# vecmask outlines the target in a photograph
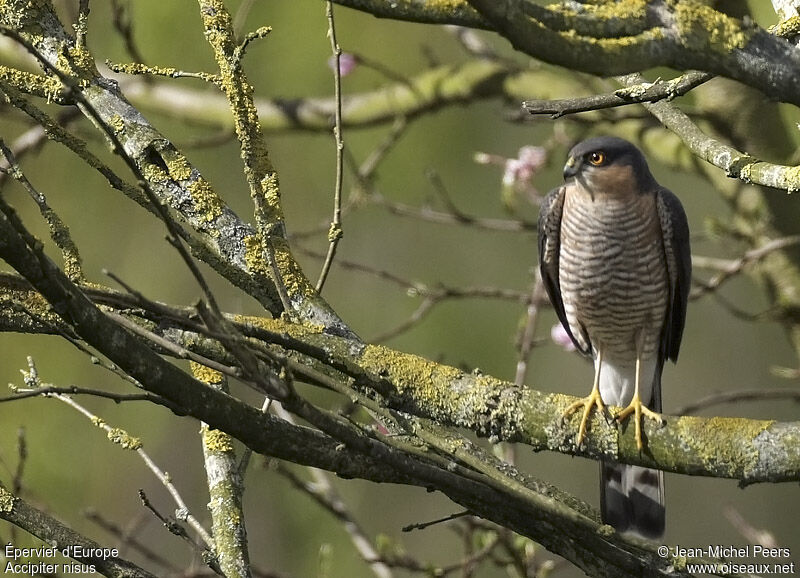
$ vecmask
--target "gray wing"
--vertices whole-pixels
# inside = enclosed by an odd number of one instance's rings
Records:
[[[677,196],[667,189],[661,188],[657,193],[658,212],[661,224],[669,282],[669,302],[662,335],[661,364],[666,359],[677,361],[685,322],[692,270],[688,221],[682,205]]]
[[[543,200],[540,209],[538,224],[538,243],[540,271],[543,283],[549,298],[562,325],[578,350],[585,354],[589,354],[591,349],[582,346],[571,332],[567,319],[561,293],[559,277],[560,232],[565,192],[565,185],[550,191]],[[587,338],[586,343],[590,343]]]

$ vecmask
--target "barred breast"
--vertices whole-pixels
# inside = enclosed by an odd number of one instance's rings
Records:
[[[591,195],[578,185],[567,188],[562,218],[560,245],[560,285],[566,315],[572,334],[585,346],[587,338],[596,351],[602,345],[606,360],[628,363],[635,361],[637,339],[641,340],[643,359],[656,357],[666,311],[669,291],[663,244],[654,194],[616,196],[612,195]]]

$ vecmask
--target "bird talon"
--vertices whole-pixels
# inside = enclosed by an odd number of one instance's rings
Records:
[[[589,417],[595,405],[599,411],[604,413],[605,407],[598,389],[594,388],[588,396],[573,403],[568,407],[562,415],[562,422],[569,416],[577,411],[580,407],[584,408],[581,419],[578,435],[576,441],[576,446],[580,447],[585,439]]]
[[[635,395],[630,404],[616,415],[616,420],[620,422],[628,417],[633,413],[635,421],[635,438],[638,450],[642,450],[644,446],[642,432],[642,423],[643,417],[649,418],[663,425],[663,418],[657,413],[651,410],[644,405],[638,395]]]

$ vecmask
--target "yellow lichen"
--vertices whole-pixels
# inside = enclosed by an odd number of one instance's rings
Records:
[[[265,203],[271,214],[273,219],[280,218],[281,213],[280,204],[280,191],[277,173],[273,172],[268,172],[261,180],[260,184]],[[258,123],[258,118],[253,121]]]
[[[769,31],[775,35],[787,38],[791,38],[800,34],[800,16],[795,15],[769,28]]]
[[[89,51],[84,46],[71,46],[62,51],[58,54],[56,66],[64,74],[78,81],[81,86],[86,86],[90,80],[98,75],[96,68],[94,59]]]
[[[594,18],[603,20],[612,19],[621,19],[644,18],[647,5],[647,0],[619,0],[615,2],[605,2],[597,4],[553,4],[546,6],[549,11],[561,13],[566,16],[573,16],[579,13],[590,15]]]
[[[164,171],[162,167],[155,163],[145,163],[142,169],[143,175],[147,182],[152,183],[163,183],[169,181],[169,175]]]
[[[216,370],[195,362],[191,362],[190,365],[193,377],[207,384],[214,385],[222,383],[224,378],[222,373]]]
[[[208,429],[204,432],[203,439],[204,443],[208,450],[216,453],[229,452],[233,452],[234,448],[231,436],[222,431],[214,429]]]
[[[162,157],[167,165],[169,174],[174,180],[179,181],[188,180],[192,175],[192,167],[186,158],[179,154],[169,154],[171,151],[164,151]]]
[[[721,53],[728,53],[734,50],[743,48],[753,35],[753,31],[744,29],[740,21],[715,10],[711,7],[695,2],[682,1],[675,4],[674,9],[676,24],[682,43],[688,48],[700,51],[709,49]]]
[[[120,428],[112,428],[106,433],[109,440],[121,446],[122,448],[132,450],[137,450],[142,447],[142,443],[140,439],[130,435],[124,430]]]
[[[7,83],[23,92],[44,98],[50,101],[59,101],[61,96],[62,86],[61,82],[54,76],[48,76],[30,73],[6,66],[0,66],[0,81]]]
[[[255,234],[246,236],[243,240],[245,247],[245,260],[248,270],[252,273],[257,273],[266,274],[266,268],[263,256],[263,248],[260,235]]]
[[[125,122],[119,114],[115,114],[108,120],[108,126],[113,130],[114,134],[118,134],[122,132],[125,128]]]
[[[275,264],[281,277],[281,281],[285,288],[289,297],[300,296],[307,297],[314,294],[315,290],[302,271],[299,265],[294,258],[285,239],[281,238],[273,238]]]
[[[186,187],[190,193],[195,204],[196,210],[200,214],[200,218],[206,222],[210,223],[214,221],[222,215],[224,204],[208,182],[203,178],[199,176]]]
[[[0,486],[0,511],[5,512],[12,512],[16,498],[16,497],[7,490],[4,487]]]
[[[364,349],[360,358],[360,362],[364,368],[372,372],[388,377],[401,393],[409,389],[421,392],[422,397],[435,397],[440,400],[448,395],[450,390],[443,385],[461,377],[464,373],[455,368],[439,364],[419,356],[398,352],[379,345],[367,345]]]
[[[787,183],[787,192],[792,193],[800,190],[800,167],[797,166],[784,169],[784,178]]]

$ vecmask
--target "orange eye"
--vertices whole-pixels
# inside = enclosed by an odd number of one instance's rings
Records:
[[[599,166],[604,164],[606,158],[604,153],[601,151],[596,151],[589,154],[588,159],[591,164],[595,166]]]

